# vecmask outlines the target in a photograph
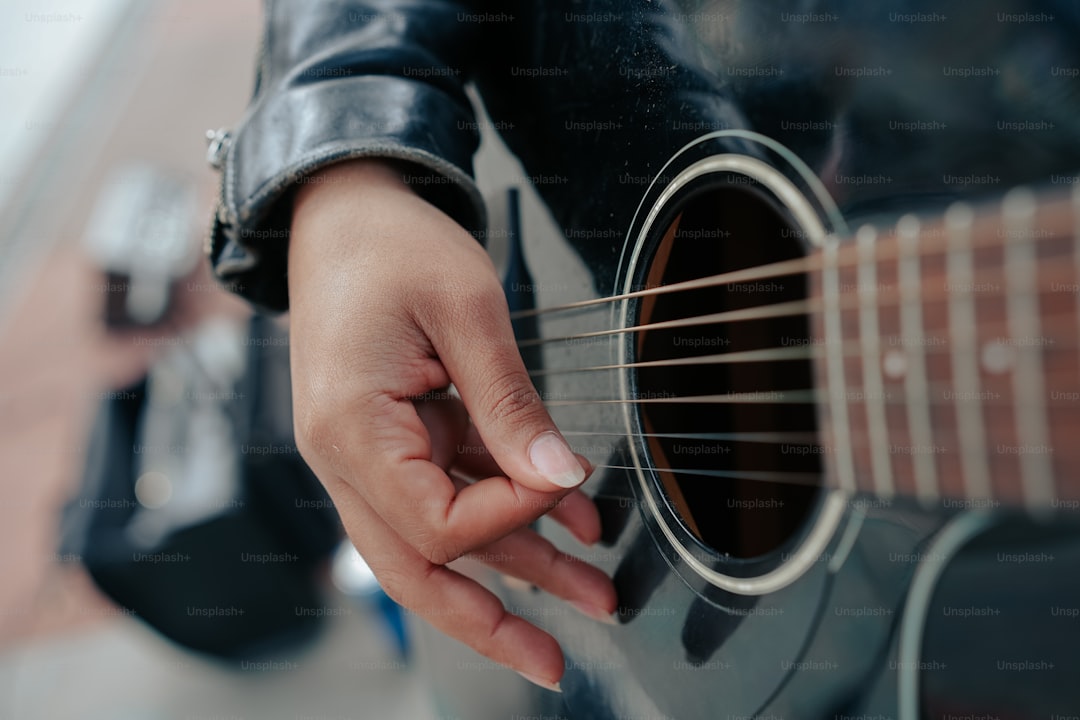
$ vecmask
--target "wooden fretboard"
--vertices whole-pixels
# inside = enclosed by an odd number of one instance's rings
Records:
[[[1016,189],[993,207],[954,206],[942,217],[917,219],[909,214],[890,229],[861,228],[852,239],[829,238],[816,260],[812,278],[818,386],[822,388],[821,415],[828,480],[832,486],[884,495],[913,495],[926,501],[973,507],[1019,504],[1034,509],[1077,506],[1080,496],[1080,317],[1080,188],[1070,198]]]

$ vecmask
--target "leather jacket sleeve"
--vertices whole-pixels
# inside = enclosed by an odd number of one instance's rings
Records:
[[[486,230],[483,203],[472,179],[472,157],[479,144],[479,126],[463,85],[474,82],[500,135],[521,163],[534,186],[585,261],[598,268],[597,283],[605,285],[613,254],[647,183],[674,151],[703,132],[745,124],[715,75],[701,66],[675,2],[647,0],[415,0],[400,2],[349,0],[267,0],[265,36],[252,103],[237,129],[221,142],[222,196],[210,238],[210,256],[217,275],[248,300],[275,311],[287,309],[286,266],[291,191],[322,166],[351,157],[378,156],[412,163],[408,178],[416,191],[476,235]]]
[[[234,130],[218,136],[211,160],[222,172],[221,195],[209,239],[209,257],[218,276],[246,299],[273,311],[287,309],[286,262],[292,191],[320,168],[345,159],[372,156],[397,159],[411,164],[407,178],[416,191],[472,232],[485,228],[485,209],[472,177],[472,156],[479,142],[477,124],[464,87],[484,23],[472,22],[475,12],[453,0],[423,0],[391,4],[358,0],[266,0],[263,44],[259,55],[254,94],[244,118]]]
[[[472,156],[479,143],[478,124],[463,86],[474,81],[496,128],[525,171],[525,181],[534,186],[570,242],[595,272],[598,290],[610,290],[610,273],[644,189],[675,151],[702,134],[728,128],[753,127],[792,148],[824,177],[888,175],[888,184],[832,184],[843,208],[850,211],[918,193],[953,197],[960,190],[945,181],[954,174],[999,174],[1013,184],[1076,168],[1076,93],[1045,70],[1046,63],[1074,67],[1076,11],[1061,0],[1029,3],[1062,20],[1053,26],[1001,24],[988,9],[979,42],[955,43],[950,25],[927,24],[898,34],[881,9],[845,0],[733,2],[712,13],[683,12],[695,3],[665,0],[267,0],[265,37],[253,99],[246,115],[216,156],[223,168],[222,195],[211,234],[210,253],[217,274],[257,305],[280,310],[288,306],[285,278],[291,190],[324,165],[351,157],[378,156],[408,161],[414,189],[471,231],[484,231],[484,206],[472,180]],[[957,82],[940,71],[942,65],[1009,65],[1008,81]],[[888,122],[902,116],[911,120],[944,117],[953,130],[932,134],[888,131]],[[994,121],[1027,118],[1047,118],[1056,131],[1039,135],[997,130]],[[837,78],[839,66],[896,67],[895,80]],[[778,21],[783,10],[844,18],[844,22],[784,25]],[[784,130],[794,119],[815,120],[825,131]],[[908,51],[918,41],[935,50],[926,60]],[[755,149],[731,140],[732,151],[754,153]],[[765,77],[739,74],[763,69],[776,72]],[[960,0],[940,5],[962,14]],[[995,0],[994,7],[1010,8],[1010,0]]]

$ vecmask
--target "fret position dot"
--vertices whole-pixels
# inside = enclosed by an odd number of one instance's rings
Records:
[[[1012,369],[1015,359],[1015,352],[1013,348],[999,341],[993,341],[984,345],[982,353],[982,364],[984,369],[988,372],[994,374],[999,374],[1007,372]]]
[[[905,373],[907,369],[907,359],[905,354],[899,350],[893,349],[886,352],[883,359],[883,371],[886,376],[890,378],[895,379],[902,377]]]

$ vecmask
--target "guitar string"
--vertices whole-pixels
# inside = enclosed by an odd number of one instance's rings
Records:
[[[823,437],[814,433],[801,432],[775,433],[775,435],[790,435],[786,439],[782,437],[767,438],[768,433],[663,433],[662,438],[675,440],[687,437],[692,440],[703,441],[801,447],[817,447],[823,450],[810,452],[798,451],[781,451],[782,454],[801,455],[821,455],[831,453],[833,449],[825,443]],[[610,437],[619,440],[641,439],[656,437],[648,433],[629,433],[625,431],[600,430],[586,431],[560,430],[575,451],[584,455],[594,451],[599,451],[611,453],[622,448],[616,443],[602,445],[594,444],[588,440],[579,440],[575,438],[602,437]],[[938,446],[954,444],[959,434],[952,428],[942,428],[938,436]],[[860,449],[873,446],[867,434],[854,434],[848,440],[849,445]],[[712,447],[704,444],[696,447]],[[728,451],[716,451],[717,454]]]
[[[649,397],[628,399],[624,398],[603,398],[544,400],[545,408],[590,405],[665,404],[754,405],[765,404],[817,404],[824,398],[823,392],[815,388],[808,389],[753,391],[691,396]]]
[[[697,356],[563,368],[540,368],[527,371],[531,377],[546,377],[587,372],[645,368],[680,367],[701,365],[756,363],[823,359],[825,355],[824,341],[811,338],[800,343]],[[1042,350],[1071,350],[1079,347],[1077,343],[1054,339],[1058,335],[1073,335],[1074,313],[1071,308],[1065,308],[1060,312],[1043,315],[1044,320],[1049,320],[1039,338],[1031,338],[1030,347],[1038,347]],[[1026,346],[1011,342],[1006,334],[993,335],[993,330],[1004,323],[982,324],[981,329],[991,335],[982,345],[997,345],[1018,350]],[[943,355],[952,351],[945,339],[929,333],[921,347],[923,352],[930,355]],[[843,358],[862,357],[863,351],[857,340],[842,343],[839,354]],[[1056,332],[1054,321],[1067,328],[1068,332]]]
[[[825,390],[818,388],[799,388],[783,390],[760,390],[693,396],[650,397],[638,398],[601,398],[542,400],[544,406],[550,408],[601,405],[659,404],[716,405],[802,405],[819,404],[827,398]],[[978,398],[981,405],[992,408],[1002,407],[1015,409],[1035,404],[1042,406],[1048,404],[1044,398],[1034,403],[1026,403],[1022,400],[1010,400],[1002,392],[987,390],[980,394],[999,396]],[[948,397],[952,385],[930,384],[931,396],[925,400],[931,407],[955,406],[958,400]],[[887,405],[904,406],[909,402],[902,392],[897,392],[895,399],[890,392],[883,397],[871,399]],[[852,402],[862,402],[865,388],[861,386],[851,386],[844,392],[858,399]],[[1074,397],[1062,398],[1057,406],[1050,402],[1052,407],[1071,407],[1080,409]],[[1075,374],[1069,371],[1069,377],[1075,378]],[[1064,394],[1072,396],[1074,392],[1070,391]],[[1054,375],[1047,375],[1047,379],[1053,379]]]
[[[759,482],[775,484],[793,484],[813,486],[821,486],[823,482],[823,473],[784,471],[756,471],[752,470],[738,471],[729,471],[698,468],[680,468],[656,467],[648,466],[655,471],[733,480],[749,480]],[[592,466],[598,469],[635,470],[637,467],[630,465],[596,464]]]
[[[710,468],[662,467],[648,465],[647,468],[658,472],[668,472],[685,475],[691,475],[718,480],[748,480],[771,484],[778,483],[823,486],[827,475],[824,469],[816,472],[742,469],[738,470],[719,470]],[[614,446],[601,448],[608,456],[608,462],[590,463],[594,469],[635,470],[636,466],[614,462],[614,457],[624,457],[627,449]],[[832,452],[831,448],[819,442],[813,443],[791,443],[796,447],[817,447],[821,450],[809,452],[785,452],[781,449],[780,454],[789,454],[802,458],[820,458]],[[571,446],[578,454],[587,455],[583,450],[594,452],[598,448],[575,448],[575,443],[571,442]],[[867,443],[855,442],[853,448],[858,449],[866,447]],[[905,458],[910,458],[914,453],[896,453]],[[619,433],[608,433],[615,436]]]
[[[515,340],[518,348],[527,348],[556,343],[570,344],[579,341],[644,331],[690,327],[703,325],[808,315],[819,311],[822,302],[819,297],[800,300],[788,301],[667,320],[620,328],[611,328],[565,335]],[[902,306],[903,302],[898,289],[880,292],[876,306],[880,309],[890,309]],[[937,290],[923,294],[924,305],[940,302],[947,302],[952,296],[946,285]],[[839,310],[854,310],[860,308],[860,299],[856,293],[841,299]],[[1046,282],[1038,287],[1033,295],[1039,297],[1045,294],[1061,294],[1052,286],[1056,277],[1048,277]],[[1071,282],[1061,284],[1072,286],[1077,278],[1071,268],[1064,268],[1053,274]]]
[[[560,312],[570,312],[630,299],[705,288],[719,285],[769,279],[782,276],[808,272],[821,269],[822,257],[819,253],[806,256],[712,275],[653,288],[648,288],[621,294],[589,299],[558,305],[515,311],[510,314],[513,320]],[[1053,234],[1049,236],[1015,238],[1008,236],[988,242],[972,242],[968,247],[971,251],[1003,249],[1016,240],[1036,242],[1042,247],[1048,247],[1050,242],[1056,240],[1066,242],[1072,239],[1068,234]],[[947,233],[936,233],[920,245],[919,257],[925,260],[957,252],[948,246]],[[877,264],[887,260],[899,260],[902,255],[898,244],[892,236],[883,235],[874,257]],[[840,246],[836,266],[838,270],[855,269],[861,264],[856,245],[850,243]]]
[[[533,371],[533,375],[619,369],[635,367],[658,367],[701,364],[705,362],[757,362],[814,357],[821,354],[808,347],[780,347],[660,361],[649,361],[550,371]],[[636,297],[697,289],[754,279],[761,279],[794,273],[789,262],[754,268],[758,272],[749,278],[736,272],[617,296],[516,313],[515,318],[564,311],[571,311]],[[644,330],[679,327],[720,322],[780,316],[775,308],[753,308],[669,321],[613,331],[602,331],[561,338],[524,340],[522,346],[556,341],[609,336]],[[811,433],[635,433],[634,437],[646,437],[776,443],[817,444],[818,437]],[[742,471],[727,471],[691,468],[652,468],[657,471],[729,479],[742,479],[789,484],[803,483],[821,485],[821,475],[812,473]],[[544,403],[550,406],[599,403],[716,402],[748,402],[747,393],[677,398],[641,398],[632,400],[556,401]],[[772,393],[797,393],[794,402],[820,402],[818,390],[768,391]],[[568,430],[563,435],[576,436],[605,436],[626,437],[628,433],[597,430],[581,431]],[[805,314],[813,301],[780,304],[796,314]],[[597,468],[633,470],[635,466],[598,464]],[[805,258],[804,271],[820,264],[816,257]],[[858,354],[850,351],[855,343],[844,343],[844,357]],[[840,262],[839,268],[858,268],[858,259],[854,262]],[[972,243],[973,247],[997,247],[992,243]],[[948,254],[949,248],[942,242],[940,250]],[[882,308],[902,303],[878,303]],[[763,402],[775,402],[776,398],[770,396]],[[955,405],[955,400],[946,400],[943,404]],[[984,273],[979,280],[988,281]],[[1044,287],[1034,293],[1046,292]],[[846,305],[859,307],[857,302]]]
[[[739,351],[702,356],[624,363],[620,363],[572,368],[558,368],[531,370],[527,373],[532,377],[543,377],[597,371],[604,371],[624,369],[672,367],[717,364],[764,362],[778,362],[817,358],[823,354],[813,348],[803,345],[795,346]]]
[[[815,255],[785,261],[747,268],[661,286],[639,290],[619,295],[583,300],[557,306],[510,312],[510,317],[514,320],[556,312],[572,311],[623,300],[670,293],[708,288],[713,286],[764,279],[801,273],[817,268],[821,262]]]
[[[565,368],[546,368],[527,371],[531,377],[550,377],[580,373],[629,369],[676,367],[690,367],[700,365],[709,365],[787,362],[802,360],[823,360],[827,352],[816,342],[805,342],[798,345],[781,346],[689,357]],[[1055,340],[1052,332],[1042,335],[1047,339],[1037,345],[1033,342],[1029,347],[1037,347],[1041,350],[1075,350],[1080,344]],[[925,343],[921,348],[924,354],[936,356],[948,355],[951,351],[939,336],[929,336],[927,340],[942,340],[942,344]],[[845,358],[858,358],[863,356],[862,348],[856,340],[842,343],[838,356]],[[1014,347],[1018,350],[1023,348],[994,341],[1006,339],[1001,336],[982,343],[1008,348]]]
[[[633,437],[698,440],[723,440],[739,442],[781,443],[786,442],[793,444],[815,444],[820,438],[816,433],[800,432],[753,432],[731,433],[649,433],[634,433]],[[564,436],[603,436],[626,437],[629,435],[624,431],[619,432],[599,430],[560,430]]]
[[[566,429],[561,431],[575,451],[583,455],[594,454],[599,451],[609,456],[625,453],[626,449],[618,445],[618,439],[660,438],[741,443],[756,443],[768,445],[800,447],[818,447],[820,451],[785,451],[781,448],[780,453],[806,457],[815,457],[827,454],[831,449],[817,433],[799,432],[692,433],[646,433],[605,430],[601,429],[585,430]],[[654,470],[731,479],[739,478],[767,482],[804,482],[797,476],[789,478],[783,472],[775,471],[772,478],[751,475],[754,471],[715,471],[706,469],[658,467]],[[940,443],[942,447],[955,443],[959,432],[957,428],[947,427],[938,430],[935,443]],[[870,438],[856,434],[847,440],[855,450],[871,446]],[[607,437],[616,438],[616,442],[606,446],[583,445],[581,441],[593,437]],[[593,467],[630,470],[633,466],[623,466],[600,462]]]
[[[623,328],[608,329],[562,336],[518,340],[516,344],[520,349],[558,342],[570,343],[575,341],[647,330],[669,329],[727,322],[736,322],[762,319],[805,315],[815,311],[821,303],[816,300],[802,300],[767,305],[662,321]]]

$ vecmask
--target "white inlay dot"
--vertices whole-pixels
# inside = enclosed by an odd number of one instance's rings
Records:
[[[1015,361],[1015,349],[1011,346],[1007,345],[1000,341],[992,341],[983,346],[981,359],[983,367],[987,372],[995,374],[1005,373],[1012,369]]]
[[[883,359],[883,371],[886,376],[894,379],[902,377],[905,373],[907,369],[907,359],[905,353],[899,350],[893,349],[885,353]]]

